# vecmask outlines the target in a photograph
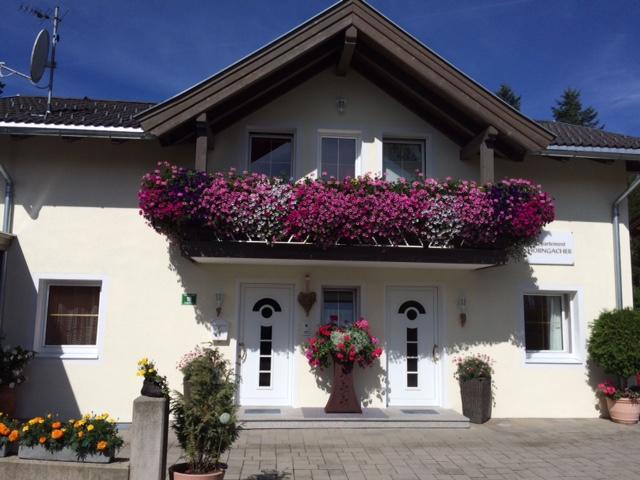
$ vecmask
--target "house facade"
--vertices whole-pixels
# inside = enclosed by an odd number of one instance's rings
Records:
[[[213,340],[237,369],[240,405],[318,407],[326,404],[330,374],[311,371],[300,345],[334,315],[344,324],[365,316],[385,350],[374,367],[356,372],[356,389],[365,406],[437,406],[461,410],[453,358],[460,354],[485,353],[495,359],[494,417],[594,417],[600,413],[585,349],[590,323],[604,309],[616,308],[616,260],[611,209],[640,157],[640,139],[550,122],[535,122],[514,110],[360,0],[341,2],[255,53],[179,95],[157,105],[83,99],[54,99],[52,115],[40,117],[45,100],[31,97],[0,98],[0,161],[13,181],[12,238],[3,262],[7,269],[2,325],[8,343],[31,347],[39,353],[29,369],[29,380],[19,388],[19,414],[24,417],[52,410],[72,416],[85,411],[106,409],[123,421],[131,420],[131,403],[140,390],[135,365],[140,357],[154,358],[174,389],[182,385],[175,363],[197,344]],[[463,179],[485,183],[504,178],[527,178],[554,197],[556,219],[545,227],[545,243],[523,261],[508,260],[498,251],[403,246],[384,248],[337,245],[327,248],[255,241],[175,243],[151,229],[139,212],[138,193],[142,176],[161,162],[207,172],[246,171],[294,179],[370,175],[412,179],[418,169],[427,177]],[[620,289],[624,306],[632,303],[626,207],[622,207]],[[300,292],[316,292],[316,301],[307,313],[298,300]]]

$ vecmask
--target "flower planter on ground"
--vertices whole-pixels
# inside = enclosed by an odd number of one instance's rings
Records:
[[[9,445],[1,445],[0,448],[0,458],[2,458],[6,457],[10,455],[14,455],[18,453],[18,445],[16,444],[11,444]]]
[[[621,398],[616,400],[608,397],[606,399],[610,418],[613,422],[628,425],[632,425],[638,423],[640,415],[640,402],[638,399],[628,398]]]
[[[353,370],[354,366],[353,362],[349,362],[341,363],[334,360],[333,373],[333,379],[331,393],[328,401],[324,409],[326,413],[362,413],[360,402],[356,395],[354,387]]]
[[[18,455],[20,459],[58,461],[73,462],[98,463],[110,463],[113,459],[113,455],[93,454],[88,454],[82,457],[71,448],[65,447],[58,451],[50,451],[40,446],[31,446],[33,447],[19,446]]]
[[[477,378],[460,382],[463,415],[470,419],[470,423],[483,424],[491,418],[492,407],[491,377],[487,378]]]

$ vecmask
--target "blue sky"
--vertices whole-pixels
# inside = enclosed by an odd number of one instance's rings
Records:
[[[456,66],[489,89],[495,90],[504,80],[523,96],[522,111],[534,119],[551,118],[550,108],[566,86],[582,90],[584,104],[595,106],[608,130],[640,136],[640,0],[369,0],[372,5]],[[61,28],[55,96],[158,101],[165,99],[196,83],[289,30],[334,3],[323,0],[91,0],[59,0],[65,14]],[[32,41],[41,25],[40,21],[17,10],[24,0],[0,0],[0,61],[27,72]],[[36,95],[44,93],[23,80],[14,77],[3,80],[7,84],[4,95]],[[47,8],[56,4],[34,0],[29,4]]]

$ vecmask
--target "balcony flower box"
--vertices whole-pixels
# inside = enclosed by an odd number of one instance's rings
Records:
[[[284,242],[309,245],[329,250],[346,246],[415,246],[434,249],[505,249],[511,256],[522,257],[527,248],[535,243],[544,226],[554,220],[554,207],[551,197],[530,181],[522,179],[508,179],[481,186],[472,181],[448,179],[443,181],[428,179],[412,182],[400,181],[388,182],[381,178],[366,176],[357,178],[305,180],[293,182],[257,174],[215,173],[197,172],[161,162],[158,168],[143,177],[139,198],[141,213],[152,227],[180,245],[196,241],[219,242],[258,242],[273,244]]]
[[[57,451],[50,451],[39,445],[30,447],[19,446],[18,457],[22,459],[37,460],[59,461],[68,462],[79,462],[104,464],[112,462],[113,458],[113,455],[93,454],[87,454],[82,457],[74,450],[68,447],[65,447]]]

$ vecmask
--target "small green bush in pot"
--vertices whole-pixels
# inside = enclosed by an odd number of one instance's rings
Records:
[[[473,423],[484,423],[491,418],[492,402],[492,387],[493,361],[488,355],[480,354],[476,354],[465,357],[458,357],[454,358],[454,362],[457,368],[453,376],[459,381],[460,385],[463,413]]]
[[[200,479],[221,479],[224,475],[224,465],[220,460],[222,454],[229,449],[238,436],[239,428],[236,424],[237,408],[235,402],[236,383],[228,361],[224,359],[218,350],[212,346],[200,349],[199,355],[194,356],[187,364],[180,366],[190,390],[188,398],[178,392],[174,392],[171,403],[171,411],[174,418],[172,427],[185,454],[186,463],[174,465],[171,469],[176,480],[198,475]]]
[[[636,387],[629,387],[628,379],[640,372],[640,311],[628,308],[619,310],[605,311],[593,322],[591,334],[588,343],[588,352],[591,360],[607,374],[615,376],[615,382],[606,381],[598,386],[598,391],[605,396],[611,419],[616,423],[633,424],[637,423],[640,415],[640,395]]]

